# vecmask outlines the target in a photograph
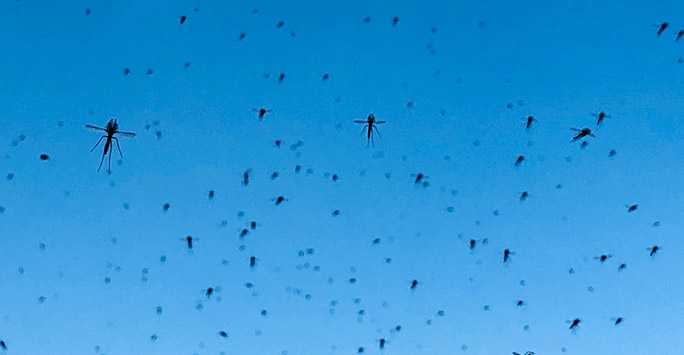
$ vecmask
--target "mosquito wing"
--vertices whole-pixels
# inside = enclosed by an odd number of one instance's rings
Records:
[[[576,128],[570,128],[570,130],[578,132],[581,132],[581,130]]]
[[[361,120],[354,120],[355,124],[356,123],[364,124],[368,122],[367,121]]]
[[[136,136],[136,134],[132,132],[120,131],[116,131],[115,134],[119,134],[128,137],[132,137]]]
[[[96,126],[88,124],[85,125],[85,126],[87,129],[99,131],[105,131],[106,133],[106,129]]]
[[[387,122],[383,120],[382,120],[380,121],[375,121],[374,124],[383,124]]]

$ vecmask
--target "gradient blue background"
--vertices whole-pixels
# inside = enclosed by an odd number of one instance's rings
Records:
[[[365,1],[233,2],[71,1],[55,2],[22,0],[0,2],[0,175],[15,174],[12,181],[0,180],[0,281],[0,336],[11,354],[225,354],[352,354],[362,345],[370,355],[379,353],[379,338],[387,339],[385,354],[508,354],[530,350],[538,354],[639,354],[679,354],[684,347],[683,228],[683,121],[684,43],[674,42],[675,31],[684,28],[684,5],[674,1],[572,1],[551,4],[547,1]],[[100,153],[87,153],[99,136],[83,127],[87,123],[103,126],[111,116],[119,119],[120,129],[138,132],[134,139],[122,137],[123,164],[113,163],[113,174],[96,173]],[[372,112],[385,121],[374,148],[368,148],[354,121]],[[571,127],[595,128],[596,137],[584,151],[571,142]],[[241,242],[237,234],[254,219],[259,227]],[[602,110],[612,115],[598,129],[591,114]],[[427,188],[414,186],[412,173],[429,175]],[[672,26],[659,38],[653,25],[669,20]],[[251,167],[253,178],[248,187],[241,186],[241,173]],[[471,252],[466,241],[472,238],[490,241]],[[274,109],[260,123],[254,106]],[[516,252],[508,266],[501,261],[505,247]],[[161,139],[144,126],[158,119]],[[571,333],[567,320],[582,318],[580,329]],[[182,239],[188,234],[198,239],[190,252]],[[524,118],[531,114],[539,120],[525,132]],[[208,301],[202,292],[210,286],[221,290]],[[290,200],[276,207],[270,199],[280,194]],[[657,243],[663,249],[652,259],[647,248]],[[603,253],[614,256],[602,265],[593,258]],[[298,250],[314,248],[315,254],[299,258]],[[614,327],[610,317],[624,316],[624,324]],[[527,158],[521,167],[512,167],[518,154]],[[251,255],[257,256],[257,268],[248,268]],[[27,138],[15,147],[11,144],[21,133]],[[408,290],[412,279],[420,280],[416,291]],[[527,202],[517,199],[521,191],[529,191]],[[141,281],[143,268],[149,268],[148,282]],[[293,152],[289,147],[300,140],[305,144]],[[630,204],[639,204],[638,211],[627,213]],[[340,175],[335,183],[325,173]]]

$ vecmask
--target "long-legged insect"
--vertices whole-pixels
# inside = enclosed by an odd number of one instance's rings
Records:
[[[374,135],[374,131],[380,138],[380,134],[377,125],[387,123],[383,120],[376,120],[374,114],[369,114],[366,120],[354,120],[355,123],[364,124],[364,127],[361,132],[362,133],[367,130],[367,146],[370,145],[374,146],[374,141],[373,143]]]
[[[117,144],[117,148],[120,154],[120,157],[123,158],[118,139],[118,138],[113,135],[118,134],[128,137],[134,137],[135,133],[131,132],[121,131],[118,130],[118,124],[116,119],[110,119],[105,128],[103,128],[88,124],[85,124],[86,128],[98,131],[102,131],[107,133],[101,137],[96,144],[91,150],[90,152],[94,151],[98,147],[102,140],[106,138],[103,154],[97,171],[100,171],[105,157],[109,152],[108,167],[108,174],[111,175],[111,160],[113,140]]]

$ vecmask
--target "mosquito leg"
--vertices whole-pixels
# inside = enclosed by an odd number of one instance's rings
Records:
[[[360,133],[358,134],[361,135],[366,131],[366,130],[368,126],[369,125],[365,125],[362,129]]]
[[[375,126],[373,127],[378,136],[381,137],[381,136],[377,127],[378,126]]]
[[[98,168],[97,172],[100,172],[104,159],[106,155],[104,154],[103,153],[101,160],[101,161]]]
[[[97,146],[101,143],[102,139],[106,138],[107,137],[103,135],[98,141],[97,144],[90,150],[91,154]]]
[[[119,143],[118,138],[114,137],[112,137],[113,141],[114,139],[117,145],[118,150],[120,154],[120,157],[123,158]]]
[[[111,175],[111,163],[112,149],[110,149],[108,159],[108,175]]]

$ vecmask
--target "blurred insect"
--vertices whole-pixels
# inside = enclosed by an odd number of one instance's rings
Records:
[[[382,350],[384,349],[386,341],[384,338],[381,338],[379,341],[379,349]]]
[[[266,114],[272,112],[272,110],[263,108],[252,108],[252,112],[253,111],[258,113],[258,118],[261,120],[265,115]]]
[[[361,132],[367,131],[367,147],[370,143],[370,145],[374,146],[374,131],[380,138],[380,134],[377,125],[387,123],[383,120],[376,120],[374,114],[369,114],[366,120],[354,120],[354,122],[360,124],[364,124],[364,127]]]
[[[592,134],[591,129],[587,128],[579,129],[575,128],[571,128],[571,130],[575,131],[578,133],[573,137],[573,141],[576,141],[587,136],[596,137],[594,136],[596,135]]]
[[[216,293],[221,291],[221,288],[219,287],[209,287],[206,289],[201,291],[205,294],[205,295],[208,299],[209,298]]]
[[[628,210],[628,212],[633,212],[637,210],[638,208],[638,204],[632,204],[634,205],[629,205],[627,206]]]
[[[535,355],[535,353],[531,351],[527,351],[523,354],[522,355]],[[511,353],[514,355],[520,355],[522,354],[515,352]]]
[[[182,26],[186,20],[188,18],[184,15],[183,15],[179,18],[179,22]]]
[[[518,156],[514,164],[515,167],[517,167],[521,165],[524,162],[525,158],[525,157],[521,155],[519,156]]]
[[[243,186],[247,186],[249,183],[249,179],[251,171],[251,169],[247,169],[247,170],[243,172],[242,177],[242,184]]]
[[[652,257],[661,249],[658,245],[654,245],[654,246],[647,248],[647,250],[650,250],[650,256]]]
[[[523,191],[520,195],[520,198],[519,196],[520,201],[524,201],[529,197],[529,193],[527,191]]]
[[[255,256],[251,256],[250,259],[250,268],[254,268],[256,264],[256,258]]]
[[[605,118],[610,118],[611,116],[602,111],[597,114],[591,114],[597,118],[597,123],[596,121],[597,126],[601,125],[601,124]]]
[[[429,177],[423,173],[418,173],[416,174],[411,174],[411,176],[415,178],[414,183],[416,185],[421,185],[424,187],[430,186],[429,185],[428,181],[426,181]]]
[[[594,259],[598,260],[602,263],[603,263],[608,259],[612,257],[613,256],[609,254],[607,255],[603,254],[605,255],[602,255],[594,257]]]
[[[411,281],[410,290],[415,290],[418,284],[418,280],[415,279]]]
[[[0,340],[0,348],[5,351],[7,351],[7,349],[8,349],[6,344],[4,340]]]
[[[616,325],[616,326],[622,323],[624,319],[622,317],[618,317],[616,318],[612,318],[610,319],[614,321],[614,325]]]
[[[227,338],[228,337],[228,333],[225,331],[221,331],[217,333],[219,334],[217,335],[219,335],[224,338]]]
[[[575,330],[579,325],[581,321],[578,317],[571,322],[569,321],[566,322],[571,323],[571,326],[568,328],[571,330]]]
[[[108,174],[112,175],[111,174],[111,163],[112,141],[116,142],[118,150],[120,154],[121,158],[123,158],[118,139],[118,138],[113,135],[118,134],[128,137],[134,137],[135,133],[131,132],[119,131],[118,128],[118,124],[116,119],[110,119],[107,124],[106,128],[103,128],[88,124],[85,124],[86,128],[98,131],[102,131],[107,134],[101,137],[96,144],[91,150],[90,153],[99,145],[102,140],[106,138],[105,145],[102,158],[99,166],[97,171],[99,172],[105,157],[109,152],[108,169]]]
[[[675,40],[678,41],[684,36],[684,30],[679,30],[676,35],[676,36]]]
[[[623,263],[619,265],[618,270],[619,271],[625,270],[627,266],[625,263]]]
[[[188,236],[185,238],[187,245],[188,249],[192,249],[193,247],[193,238],[192,236]]]
[[[282,196],[278,196],[278,197],[271,199],[275,204],[276,206],[281,204],[281,203],[285,201],[290,201]]]
[[[469,248],[472,252],[475,249],[478,243],[478,240],[474,239],[470,239],[468,242],[469,246]],[[485,238],[480,242],[482,245],[486,245],[488,243],[488,239],[486,238]]]
[[[530,128],[531,128],[533,122],[537,122],[537,120],[532,116],[528,116],[526,119],[526,123],[525,128],[526,130]]]
[[[503,253],[503,262],[504,264],[508,262],[510,258],[511,255],[515,255],[516,254],[508,249],[505,249]]]
[[[669,25],[667,22],[663,22],[662,24],[658,25],[652,25],[653,27],[657,27],[659,28],[657,34],[657,36],[660,36],[665,30]]]

